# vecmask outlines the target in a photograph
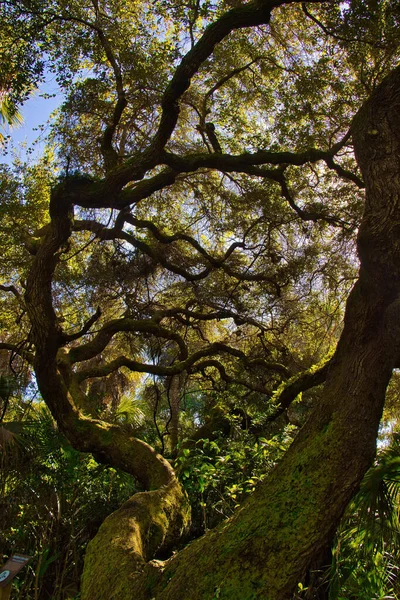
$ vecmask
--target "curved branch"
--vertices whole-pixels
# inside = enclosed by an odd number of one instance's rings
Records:
[[[124,186],[134,180],[130,169],[126,172],[117,169],[109,173],[104,181],[94,193],[86,194],[77,198],[75,204],[87,208],[107,208],[112,207],[118,209],[122,209],[137,203],[150,196],[155,192],[163,189],[173,184],[179,174],[175,169],[167,168],[160,173],[138,183],[133,186],[122,190]],[[140,179],[144,176],[146,169],[145,168],[138,179]]]
[[[342,166],[335,162],[332,155],[330,156],[328,155],[323,159],[328,167],[336,172],[341,178],[346,179],[353,182],[360,189],[364,189],[365,185],[364,181],[355,174],[348,170],[342,167]]]
[[[140,362],[123,355],[107,363],[96,365],[82,369],[76,373],[77,381],[81,382],[87,379],[107,376],[124,366],[134,372],[146,373],[158,376],[173,376],[182,373],[183,371],[194,372],[201,370],[207,366],[216,366],[211,359],[198,364],[197,363],[204,358],[214,356],[220,354],[227,354],[240,359],[250,368],[256,364],[263,366],[263,368],[280,374],[287,378],[289,373],[286,367],[279,363],[265,361],[261,359],[255,360],[248,359],[242,351],[219,342],[216,342],[191,354],[184,360],[175,361],[172,365],[166,366]],[[255,386],[249,382],[232,378],[226,374],[225,368],[221,365],[221,370],[217,367],[223,375],[222,378],[226,381],[240,384],[253,390],[264,394],[269,393],[263,386]]]
[[[10,286],[4,285],[0,285],[0,289],[1,291],[10,292],[15,296],[20,303],[24,302],[23,301],[20,293],[17,288],[13,285],[8,285]]]
[[[148,256],[167,270],[178,275],[191,282],[199,281],[204,279],[215,269],[221,269],[229,276],[241,281],[257,281],[270,283],[274,289],[274,293],[279,296],[281,292],[281,287],[276,278],[276,273],[249,273],[247,270],[240,272],[234,269],[226,262],[235,249],[239,247],[245,248],[244,242],[234,242],[227,250],[222,258],[216,259],[211,255],[193,238],[184,234],[176,234],[172,239],[168,236],[164,236],[153,226],[148,228],[156,232],[156,235],[160,237],[164,243],[171,243],[172,241],[185,240],[198,250],[206,259],[210,263],[204,269],[196,273],[192,273],[184,268],[171,262],[163,251],[137,238],[131,234],[120,229],[121,223],[118,228],[108,228],[97,222],[93,221],[88,221],[87,227],[96,232],[99,238],[105,240],[111,240],[120,239],[125,241]],[[80,223],[77,228],[86,227],[86,222]],[[128,217],[123,218],[128,221]]]
[[[73,334],[64,334],[63,338],[65,343],[71,342],[80,338],[87,334],[92,326],[100,317],[102,313],[100,308],[98,307],[96,311],[87,321],[81,329],[77,332]]]
[[[228,81],[237,75],[248,69],[250,67],[257,62],[264,59],[264,57],[260,55],[255,58],[242,67],[237,67],[221,78],[207,91],[204,97],[203,104],[203,112],[205,116],[207,112],[207,101],[212,97],[214,93]]]
[[[281,185],[281,191],[282,195],[287,201],[290,207],[294,210],[301,220],[306,221],[313,221],[311,222],[324,221],[332,226],[336,226],[343,227],[349,224],[336,217],[321,213],[312,211],[304,210],[296,204],[294,200],[290,191],[283,173],[282,172]]]
[[[101,149],[106,169],[109,170],[116,166],[118,158],[117,152],[112,145],[113,137],[117,127],[121,119],[123,112],[127,105],[127,101],[123,83],[122,72],[114,54],[110,43],[101,27],[97,26],[96,30],[100,42],[103,48],[114,73],[117,96],[117,101],[114,108],[113,116],[111,122],[107,125],[102,138],[101,145]],[[96,17],[97,22],[99,18],[99,13],[97,3],[95,3]]]
[[[66,22],[79,24],[93,31],[97,34],[99,41],[105,52],[107,58],[113,71],[116,85],[117,99],[111,123],[108,124],[103,134],[101,145],[101,149],[105,164],[106,170],[115,166],[117,161],[117,154],[115,150],[112,146],[112,141],[116,128],[120,121],[123,111],[127,105],[126,95],[123,86],[123,81],[121,69],[112,50],[112,47],[99,22],[99,8],[97,2],[93,2],[93,6],[96,14],[96,23],[77,16],[64,14],[58,14],[51,10],[45,10],[40,12],[31,8],[19,10],[21,14],[27,14],[39,17],[42,21],[42,28],[46,27],[54,22]]]
[[[238,358],[242,360],[245,365],[249,367],[257,366],[261,366],[265,369],[277,372],[285,377],[289,377],[290,373],[288,369],[283,364],[275,362],[270,362],[265,360],[261,358],[253,359],[249,359],[243,351],[239,349],[232,347],[220,342],[218,342],[212,345],[213,349],[217,349],[220,353],[221,352],[227,353]]]
[[[288,380],[281,384],[273,394],[272,399],[277,406],[274,412],[266,418],[266,422],[271,422],[277,419],[290,405],[300,393],[324,383],[327,377],[330,368],[333,362],[333,357],[322,361],[308,370],[295,375]]]
[[[134,372],[141,373],[145,373],[158,376],[172,376],[180,373],[185,370],[185,367],[190,365],[190,361],[178,362],[174,362],[172,366],[163,366],[137,361],[130,358],[124,355],[120,355],[119,357],[107,363],[84,368],[76,372],[77,379],[80,383],[87,379],[105,377],[118,370],[122,367],[125,367]]]
[[[226,261],[236,248],[244,248],[245,246],[244,242],[233,242],[221,258],[215,258],[204,249],[195,238],[183,233],[178,233],[171,235],[164,234],[155,226],[153,222],[147,220],[137,219],[130,214],[124,217],[125,221],[133,225],[137,228],[144,228],[149,230],[158,241],[165,244],[169,244],[178,241],[184,241],[191,245],[195,249],[214,267],[220,267]]]
[[[167,87],[162,98],[162,113],[159,127],[152,144],[152,152],[160,152],[168,141],[175,128],[179,115],[179,100],[190,86],[191,80],[205,60],[211,56],[216,45],[235,30],[269,23],[272,8],[278,4],[271,2],[260,2],[256,0],[247,5],[234,8],[223,15],[207,27],[200,39],[184,57]]]
[[[271,391],[266,389],[263,385],[259,385],[251,382],[228,375],[224,366],[218,361],[214,359],[211,359],[200,362],[192,371],[196,372],[200,371],[204,372],[206,368],[210,368],[211,367],[217,369],[222,380],[229,384],[234,384],[242,386],[252,391],[257,392],[264,395],[270,395]]]
[[[25,345],[24,343],[18,344],[13,344],[4,342],[0,342],[0,350],[4,350],[11,351],[12,354],[18,355],[25,360],[31,365],[35,364],[34,363],[34,354],[28,350],[24,349]]]
[[[361,43],[369,45],[375,48],[381,48],[384,46],[379,42],[366,39],[358,38],[353,38],[340,35],[328,28],[316,17],[307,9],[307,3],[302,1],[302,9],[305,15],[319,27],[326,35],[330,36],[339,41],[342,41],[348,43]]]
[[[114,320],[106,323],[91,341],[78,347],[71,348],[69,352],[69,360],[71,364],[88,360],[95,357],[104,350],[115,334],[125,331],[145,333],[149,333],[157,337],[173,340],[178,345],[180,352],[180,360],[185,360],[188,355],[187,348],[185,343],[180,335],[164,327],[160,326],[158,322],[153,319],[148,319],[136,320],[128,317]]]
[[[157,319],[156,315],[160,315],[160,319],[164,317],[174,317],[179,315],[183,315],[189,320],[191,319],[201,321],[206,321],[223,319],[232,318],[236,325],[242,325],[247,324],[252,325],[262,331],[267,331],[264,325],[253,318],[246,316],[240,315],[237,313],[224,307],[225,308],[218,309],[214,312],[207,313],[203,313],[199,311],[191,310],[188,308],[173,308],[155,312],[153,319]],[[214,305],[213,308],[217,308]]]

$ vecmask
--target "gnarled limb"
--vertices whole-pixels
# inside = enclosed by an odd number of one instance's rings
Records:
[[[103,522],[96,536],[89,544],[86,552],[81,595],[82,600],[98,600],[102,598],[114,598],[120,600],[133,600],[136,583],[147,563],[161,550],[167,552],[188,527],[190,519],[190,511],[185,494],[177,480],[173,478],[170,483],[155,490],[136,494]]]
[[[176,478],[171,465],[150,446],[141,440],[127,436],[126,432],[117,426],[84,416],[78,408],[84,396],[64,346],[67,339],[61,328],[53,307],[51,283],[61,250],[70,236],[72,225],[72,211],[67,186],[60,186],[53,191],[50,207],[51,225],[45,234],[34,260],[26,285],[25,303],[32,326],[32,339],[36,351],[33,361],[39,389],[61,431],[76,449],[85,452],[91,452],[97,460],[121,469],[133,475],[148,492],[144,492],[124,505],[119,514],[110,518],[112,523],[118,522],[128,526],[130,534],[124,531],[124,543],[107,544],[103,552],[109,562],[113,560],[118,564],[118,579],[105,577],[101,561],[96,560],[86,577],[86,589],[93,589],[100,584],[103,596],[123,598],[118,590],[119,580],[126,581],[134,570],[141,569],[145,561],[157,551],[168,548],[172,541],[180,537],[189,523],[190,515],[186,496]],[[99,544],[108,528],[108,521],[94,542],[92,548]],[[99,595],[86,596],[97,600]]]

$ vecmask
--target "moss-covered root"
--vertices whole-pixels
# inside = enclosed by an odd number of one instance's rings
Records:
[[[190,508],[185,494],[175,477],[170,483],[154,491],[144,492],[136,494],[103,522],[97,534],[89,544],[86,554],[82,583],[82,600],[137,600],[137,594],[133,590],[135,579],[143,570],[146,564],[161,549],[166,550],[186,531],[190,521]]]

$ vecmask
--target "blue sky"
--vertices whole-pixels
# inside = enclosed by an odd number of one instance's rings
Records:
[[[0,154],[0,162],[3,163],[11,164],[14,150],[23,161],[28,156],[33,159],[41,154],[43,147],[43,140],[49,130],[48,121],[52,112],[62,103],[62,97],[58,86],[54,76],[51,76],[25,103],[20,109],[23,118],[23,122],[20,126],[14,127],[10,130],[6,130],[4,133],[11,136],[11,142],[7,146],[5,154]],[[45,94],[56,94],[56,97],[46,98],[42,97]],[[27,150],[32,148],[32,153],[27,155]]]

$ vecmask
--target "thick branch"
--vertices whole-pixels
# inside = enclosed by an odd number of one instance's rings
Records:
[[[235,30],[269,23],[271,10],[275,5],[274,3],[254,1],[247,5],[232,9],[223,15],[216,21],[208,26],[200,39],[182,60],[163,95],[162,104],[162,114],[160,124],[152,145],[153,149],[158,152],[163,149],[170,137],[176,125],[179,115],[179,100],[190,86],[191,80],[205,60],[211,56],[216,45]]]
[[[217,361],[205,361],[198,363],[202,359],[220,354],[227,354],[235,357],[241,360],[250,369],[256,363],[261,366],[266,370],[274,372],[287,377],[289,372],[286,367],[279,363],[271,362],[260,360],[255,361],[248,359],[242,351],[222,343],[216,342],[209,345],[191,354],[184,360],[178,360],[169,366],[146,363],[141,362],[122,355],[109,362],[81,369],[76,374],[79,382],[92,378],[101,377],[105,377],[124,366],[134,372],[146,373],[158,376],[172,376],[177,375],[185,371],[190,372],[196,372],[203,369],[208,366],[215,366],[223,375],[223,379],[228,382],[239,383],[239,384],[264,394],[269,393],[263,386],[255,385],[248,381],[232,378],[226,374],[225,368]]]
[[[298,0],[254,0],[248,4],[243,5],[228,11],[207,27],[200,39],[182,59],[164,93],[161,104],[162,108],[162,113],[159,127],[148,150],[141,155],[133,157],[117,170],[112,176],[115,183],[122,188],[129,181],[141,179],[148,170],[159,164],[161,153],[173,132],[177,123],[180,111],[179,102],[183,95],[190,86],[191,80],[201,66],[212,54],[216,45],[229,35],[233,31],[244,28],[252,27],[269,23],[272,9],[288,3],[297,3]],[[324,0],[311,0],[311,2],[320,3]]]
[[[77,332],[73,334],[64,334],[63,338],[65,343],[71,342],[80,338],[87,334],[92,326],[101,316],[101,311],[99,307],[94,314],[87,321],[81,329]]]
[[[180,335],[166,328],[161,326],[154,319],[148,319],[136,320],[129,317],[113,320],[103,326],[102,328],[90,342],[75,348],[71,348],[69,355],[69,359],[71,363],[86,361],[98,355],[104,350],[115,334],[126,331],[152,334],[157,337],[173,340],[178,345],[180,352],[180,360],[187,358],[187,350],[186,345]]]
[[[301,166],[307,163],[313,163],[324,160],[328,167],[336,171],[340,177],[350,180],[360,188],[364,188],[364,182],[356,175],[337,164],[333,159],[334,153],[338,150],[336,145],[327,151],[311,148],[305,151],[297,153],[291,152],[273,152],[266,150],[260,150],[255,153],[247,153],[238,155],[220,154],[198,154],[182,157],[169,152],[163,152],[163,162],[178,172],[191,172],[201,168],[211,168],[226,172],[248,172],[248,168],[267,164],[274,165],[286,165]],[[262,176],[280,182],[281,170],[263,171]],[[258,173],[253,171],[254,175]]]
[[[287,409],[300,393],[322,384],[326,379],[332,360],[330,359],[314,366],[310,369],[301,373],[295,375],[281,384],[273,394],[272,399],[274,403],[277,407],[271,415],[269,415],[266,421],[271,422],[278,418]]]
[[[308,163],[323,161],[341,177],[355,183],[360,189],[364,188],[364,183],[357,175],[343,168],[332,159],[341,142],[327,151],[320,150],[313,148],[298,153],[290,152],[273,152],[265,150],[237,155],[217,153],[210,153],[187,155],[183,157],[169,152],[164,152],[159,156],[160,162],[169,166],[160,173],[122,190],[123,187],[134,179],[131,168],[116,169],[108,174],[104,181],[90,184],[77,185],[76,191],[70,197],[74,204],[86,208],[110,208],[123,209],[140,201],[150,196],[155,192],[172,185],[180,174],[196,172],[200,169],[214,169],[225,173],[234,172],[243,173],[269,179],[281,183],[283,165],[301,166]],[[259,169],[266,164],[282,166],[277,169]],[[144,176],[146,169],[144,169],[139,178]]]
[[[34,354],[30,351],[25,349],[25,343],[17,344],[13,344],[4,342],[0,342],[0,350],[4,350],[11,351],[11,354],[18,355],[25,360],[31,365],[35,364],[34,363]]]

